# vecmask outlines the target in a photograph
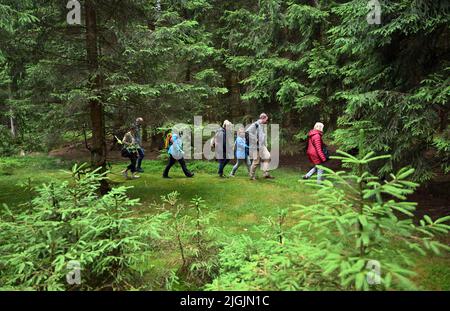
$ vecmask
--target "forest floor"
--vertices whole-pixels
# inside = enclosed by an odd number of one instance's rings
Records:
[[[219,179],[216,174],[217,166],[215,162],[197,161],[188,163],[188,167],[195,172],[195,177],[191,179],[185,178],[178,164],[172,168],[171,175],[172,179],[161,179],[164,162],[158,160],[146,161],[143,166],[145,173],[141,174],[141,178],[136,180],[125,180],[120,172],[126,165],[125,161],[112,162],[110,178],[113,185],[133,186],[128,192],[131,198],[140,198],[141,205],[136,209],[136,216],[159,212],[156,208],[161,202],[161,196],[177,190],[180,194],[180,201],[187,205],[193,197],[200,196],[205,200],[209,211],[215,212],[216,216],[213,225],[218,226],[228,238],[244,234],[254,237],[261,233],[256,229],[270,216],[276,216],[278,207],[288,208],[292,213],[294,203],[309,204],[314,202],[309,189],[298,182],[301,171],[287,167],[274,171],[275,180],[258,180],[253,182],[248,179],[245,167],[241,167],[235,178]],[[44,182],[68,179],[70,175],[65,172],[74,162],[45,156],[30,156],[19,158],[0,158],[0,204],[5,203],[12,207],[29,199],[33,194],[17,186],[31,179],[32,184],[37,186]],[[415,282],[421,289],[436,290],[450,290],[450,256],[443,257],[430,256],[426,257],[417,257]],[[172,253],[161,254],[156,263],[142,268],[146,275],[163,278],[169,269],[176,269],[181,263],[175,249]],[[296,220],[293,215],[288,222],[294,224]],[[226,168],[227,174],[231,169],[231,165]]]
[[[413,195],[409,196],[410,200],[419,203],[415,214],[417,219],[427,215],[433,218],[439,218],[450,214],[450,185],[450,174],[438,174],[434,179],[425,185],[419,187]],[[85,143],[78,140],[69,140],[61,147],[50,152],[50,156],[58,158],[67,161],[90,161],[90,153],[85,147]],[[290,155],[280,155],[280,167],[286,169],[300,173],[310,169],[311,165],[305,154],[298,153]],[[158,160],[160,153],[158,150],[160,146],[151,146],[148,144],[144,144],[146,151],[145,160]],[[113,163],[123,161],[119,150],[108,144],[108,161]],[[339,161],[332,160],[327,162],[327,166],[335,170],[342,169]],[[336,149],[333,145],[328,145],[331,154],[335,154]]]

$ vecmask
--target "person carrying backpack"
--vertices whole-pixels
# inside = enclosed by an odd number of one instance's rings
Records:
[[[269,179],[274,179],[274,177],[270,175],[269,169],[270,159],[270,153],[267,148],[266,143],[266,137],[263,126],[267,124],[269,120],[268,114],[262,113],[258,121],[254,122],[246,131],[248,139],[249,152],[250,156],[253,161],[250,170],[250,180],[256,180],[256,169],[258,165],[261,165],[261,169],[263,170],[263,174],[264,178]]]
[[[129,130],[124,136],[122,140],[123,147],[121,152],[122,156],[130,159],[130,163],[126,169],[121,172],[124,176],[124,177],[128,179],[128,171],[130,171],[132,175],[131,178],[134,179],[141,177],[136,174],[136,163],[139,156],[138,150],[139,146],[136,142],[135,137],[136,132],[135,126],[131,126]]]
[[[322,179],[323,169],[320,169],[316,166],[325,163],[328,159],[328,152],[324,143],[323,142],[322,137],[323,133],[324,125],[323,123],[317,122],[312,130],[308,134],[308,140],[307,155],[310,161],[314,166],[307,174],[303,176],[303,179],[309,179],[313,174],[317,172],[317,182],[320,183]]]
[[[184,158],[184,152],[182,149],[182,139],[176,134],[171,134],[170,143],[171,141],[171,143],[168,150],[169,156],[168,164],[167,165],[163,173],[163,178],[170,178],[168,175],[171,168],[174,164],[178,161],[185,175],[185,176],[190,178],[194,176],[194,173],[192,173],[187,169],[186,164]]]
[[[245,163],[247,167],[248,172],[250,175],[250,170],[251,164],[250,160],[248,156],[248,146],[246,142],[245,133],[245,129],[241,127],[238,131],[237,136],[235,143],[235,148],[236,164],[234,165],[232,170],[230,174],[230,177],[235,177],[235,174],[237,170],[241,165]]]

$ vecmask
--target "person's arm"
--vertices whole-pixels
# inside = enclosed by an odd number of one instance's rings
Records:
[[[322,140],[319,134],[318,134],[311,136],[313,146],[316,150],[317,153],[322,161],[322,162],[326,162],[326,158],[323,152],[323,149]]]

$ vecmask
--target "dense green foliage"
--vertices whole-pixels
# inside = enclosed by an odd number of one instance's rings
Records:
[[[211,280],[213,276],[217,274],[218,267],[217,258],[217,254],[219,250],[219,244],[215,238],[219,229],[212,225],[210,220],[214,218],[214,213],[205,213],[206,206],[204,200],[197,196],[191,200],[191,204],[187,207],[183,204],[179,203],[179,192],[173,192],[162,197],[163,203],[162,208],[168,208],[172,215],[172,219],[169,223],[171,240],[175,244],[181,258],[181,266],[178,272],[177,278],[171,281],[179,283],[179,278],[187,286],[196,288]],[[185,210],[190,207],[194,209],[194,216],[192,216]]]
[[[427,251],[439,254],[450,250],[449,246],[440,242],[435,236],[448,234],[450,226],[446,224],[450,216],[444,217],[433,221],[428,215],[416,226],[412,219],[416,203],[406,201],[406,195],[412,193],[418,184],[407,180],[414,170],[406,168],[391,176],[390,180],[382,182],[378,178],[364,169],[369,163],[386,157],[375,157],[371,154],[357,158],[340,151],[342,161],[357,166],[358,173],[338,172],[326,168],[327,178],[322,184],[316,186],[314,181],[310,186],[318,188],[316,193],[317,203],[310,205],[294,205],[300,208],[294,212],[301,215],[301,220],[291,228],[285,225],[287,215],[285,210],[280,210],[277,219],[269,219],[269,227],[264,229],[268,237],[255,240],[245,236],[227,245],[220,255],[221,274],[206,288],[214,290],[336,290],[415,289],[410,279],[416,274],[410,269],[417,254],[426,255]],[[411,248],[415,253],[407,252]]]
[[[12,203],[2,207],[0,214],[0,267],[0,279],[3,289],[68,290],[93,289],[256,289],[309,290],[364,289],[368,290],[416,288],[423,289],[448,288],[448,259],[438,257],[438,253],[448,254],[445,239],[448,235],[448,217],[432,220],[428,217],[416,224],[411,217],[416,205],[404,199],[418,185],[408,180],[413,170],[404,169],[384,183],[364,169],[377,157],[368,156],[360,158],[344,155],[343,160],[362,169],[358,174],[328,171],[327,181],[320,185],[313,183],[296,183],[298,172],[276,172],[281,179],[251,183],[242,174],[229,182],[210,177],[216,167],[198,161],[195,178],[189,184],[179,171],[170,185],[153,182],[160,179],[161,164],[155,161],[145,166],[147,173],[143,180],[132,181],[133,188],[116,185],[111,193],[101,198],[97,194],[99,174],[75,166],[70,175],[60,170],[53,160],[28,158],[26,162],[34,164],[33,178],[56,174],[54,180],[37,187],[24,170],[23,159],[2,161],[11,175],[0,176],[0,185],[6,190],[5,184],[20,177],[22,189],[15,190],[16,196],[0,196],[0,201]],[[67,265],[71,259],[81,263],[81,285],[71,285],[66,283]],[[378,260],[381,266],[381,285],[368,286],[366,276],[370,274],[369,260]],[[171,187],[182,188],[181,193],[175,192],[159,197]],[[266,202],[261,201],[261,195],[268,192],[274,195]],[[192,200],[193,193],[201,193],[207,200],[196,197]],[[238,196],[240,190],[254,195]],[[217,193],[223,193],[222,200],[217,200]],[[415,278],[418,273],[426,284]]]
[[[148,259],[148,253],[160,239],[167,213],[138,218],[132,217],[133,209],[138,203],[139,199],[130,199],[125,195],[127,187],[116,187],[108,195],[99,197],[97,193],[99,185],[98,179],[103,177],[96,172],[87,172],[83,166],[73,166],[73,182],[52,182],[36,188],[37,196],[21,206],[11,209],[4,205],[0,214],[0,258],[0,284],[2,289],[40,290],[65,290],[76,289],[80,290],[127,289],[142,286],[137,266]],[[82,280],[79,285],[67,283],[68,263],[75,259],[81,267]]]
[[[91,89],[88,78],[94,74],[87,68],[83,10],[81,26],[67,25],[65,1],[23,1],[3,0],[0,6],[0,74],[1,152],[5,154],[16,153],[21,149],[28,151],[52,149],[62,141],[66,130],[81,138],[90,128],[89,110],[85,109],[91,97],[98,98],[104,105],[107,134],[123,133],[123,126],[140,114],[147,120],[144,137],[153,136],[161,125],[176,121],[192,122],[194,115],[202,115],[206,121],[220,121],[226,118],[236,123],[252,121],[261,110],[270,112],[273,122],[281,123],[283,152],[299,152],[307,130],[318,120],[324,122],[330,138],[343,150],[349,151],[360,146],[359,129],[368,130],[364,142],[370,151],[393,156],[379,168],[379,173],[384,176],[407,164],[415,167],[414,179],[420,181],[429,180],[439,170],[448,172],[449,148],[448,112],[449,108],[449,6],[447,1],[405,0],[381,1],[381,24],[368,24],[366,17],[369,10],[365,0],[332,1],[292,0],[211,1],[203,0],[117,1],[93,1],[97,12],[98,54],[100,89]],[[8,138],[10,123],[14,123],[14,138]],[[83,9],[86,1],[80,1]]]

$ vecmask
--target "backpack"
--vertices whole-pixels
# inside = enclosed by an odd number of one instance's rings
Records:
[[[327,162],[330,158],[330,155],[328,150],[325,144],[323,144],[322,150],[324,155],[326,159]]]
[[[173,143],[171,140],[172,138],[172,133],[168,133],[165,139],[164,144],[164,149],[169,149],[170,147]]]

